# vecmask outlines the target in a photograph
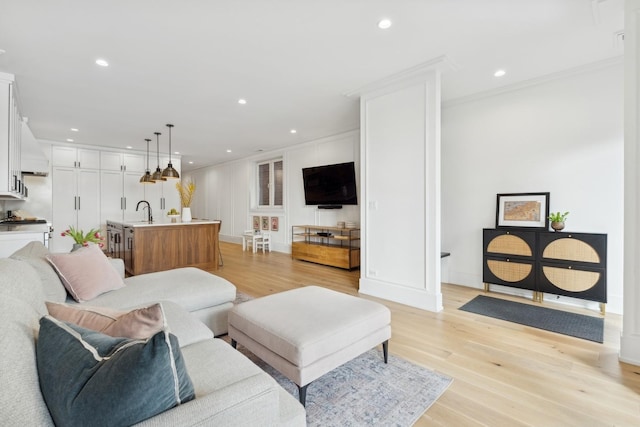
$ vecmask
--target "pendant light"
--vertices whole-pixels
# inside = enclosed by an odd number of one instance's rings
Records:
[[[149,167],[149,144],[151,140],[152,139],[145,139],[145,140],[147,144],[147,148],[146,167],[145,174],[141,177],[139,182],[143,184],[155,184],[155,183],[152,179]]]
[[[166,181],[166,179],[162,177],[162,170],[160,169],[159,162],[160,158],[159,157],[159,136],[162,134],[159,132],[153,132],[156,136],[157,144],[157,167],[151,178],[154,182],[165,181]]]
[[[181,177],[180,176],[177,170],[173,168],[173,166],[171,160],[171,130],[174,125],[170,124],[165,125],[169,128],[169,162],[167,168],[163,170],[162,175],[163,178],[168,179],[178,179]]]

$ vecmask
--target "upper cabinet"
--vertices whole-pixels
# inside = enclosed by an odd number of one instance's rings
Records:
[[[21,141],[22,123],[15,92],[15,87],[14,76],[6,73],[0,73],[0,199],[25,199],[27,192],[21,180]]]
[[[52,148],[52,163],[54,167],[56,166],[76,168],[81,169],[100,169],[100,151],[96,150],[82,148],[78,148],[66,146],[60,146],[54,145]]]
[[[130,172],[138,172],[143,173],[145,170],[145,158],[143,155],[132,153],[124,153],[103,151],[100,155],[100,169],[103,170]]]

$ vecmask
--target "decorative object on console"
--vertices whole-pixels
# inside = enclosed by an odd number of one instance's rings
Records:
[[[155,184],[155,182],[152,178],[149,167],[149,144],[151,141],[151,139],[145,139],[146,143],[147,150],[146,163],[146,167],[144,175],[140,178],[140,183],[145,184]]]
[[[162,174],[162,170],[160,169],[159,144],[159,136],[162,133],[156,132],[153,133],[156,135],[157,149],[156,151],[157,155],[157,167],[155,171],[152,176],[152,180],[155,182],[164,181],[166,181],[166,178],[163,178]]]
[[[548,230],[549,202],[550,192],[543,192],[541,193],[519,193],[497,194],[496,224],[496,228],[506,227],[535,228],[544,230]]]
[[[551,220],[551,226],[555,231],[559,231],[563,230],[565,226],[565,222],[569,212],[562,213],[558,212],[552,213],[548,218],[550,222]]]
[[[169,160],[167,168],[164,169],[162,173],[162,178],[167,179],[179,179],[180,176],[177,170],[173,167],[171,159],[171,130],[174,125],[172,124],[165,125],[169,128]]]

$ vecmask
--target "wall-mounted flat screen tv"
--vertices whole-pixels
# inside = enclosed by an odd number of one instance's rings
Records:
[[[305,200],[306,205],[316,205],[327,208],[345,205],[357,205],[357,197],[355,173],[355,167],[354,162],[343,163],[306,168],[302,169],[304,186]]]

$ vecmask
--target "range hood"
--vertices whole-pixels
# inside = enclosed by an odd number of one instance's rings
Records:
[[[28,119],[25,117],[22,122],[21,145],[21,170],[23,175],[41,176],[45,177],[48,176],[49,170],[49,161],[45,155],[43,150],[31,131],[27,123]]]

